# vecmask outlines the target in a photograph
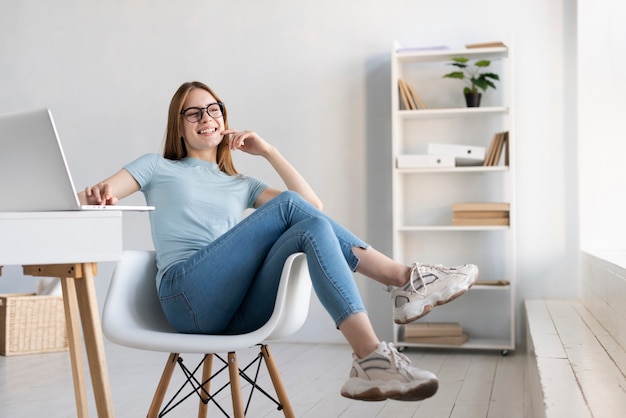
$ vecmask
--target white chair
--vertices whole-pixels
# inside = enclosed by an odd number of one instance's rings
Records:
[[[302,326],[308,313],[311,290],[311,285],[305,253],[292,254],[286,261],[283,269],[274,310],[268,322],[257,330],[246,334],[232,335],[207,335],[178,333],[169,324],[164,315],[157,296],[155,281],[156,270],[155,255],[153,251],[125,251],[121,260],[116,266],[107,294],[102,317],[104,335],[117,344],[139,349],[171,353],[164,370],[148,413],[148,417],[157,417],[169,412],[168,405],[159,412],[177,362],[188,377],[183,387],[189,382],[200,398],[198,417],[207,417],[208,402],[212,401],[226,414],[209,392],[214,355],[228,366],[234,417],[244,417],[245,413],[239,376],[251,383],[249,401],[256,388],[274,401],[287,417],[295,417],[275,363],[265,342],[282,338],[294,333]],[[264,360],[279,401],[274,399],[245,374],[246,367],[239,370],[235,351],[260,345],[260,353],[256,361],[260,364]],[[198,382],[183,364],[179,353],[204,353],[202,381]],[[228,353],[228,361],[223,360],[217,353]]]

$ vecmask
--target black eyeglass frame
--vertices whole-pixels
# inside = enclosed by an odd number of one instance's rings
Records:
[[[205,107],[191,107],[184,109],[179,114],[184,117],[188,122],[192,123],[196,123],[202,120],[203,114],[205,111],[210,117],[217,118],[222,117],[224,112],[224,102],[215,102],[209,104]],[[196,110],[200,111],[200,118],[197,120],[191,120],[187,117],[186,112],[190,110]],[[209,107],[216,105],[216,103],[219,107],[220,111],[220,115],[212,115],[209,111]]]

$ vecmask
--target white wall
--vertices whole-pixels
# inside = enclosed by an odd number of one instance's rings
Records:
[[[232,127],[255,130],[272,142],[301,170],[325,202],[325,211],[384,252],[391,252],[390,137],[390,52],[394,38],[406,45],[449,45],[455,47],[468,43],[501,40],[512,47],[516,77],[517,178],[519,274],[518,297],[571,296],[576,292],[577,258],[576,163],[571,154],[568,122],[574,119],[563,95],[572,87],[565,74],[567,67],[568,0],[491,0],[434,2],[426,0],[361,0],[294,2],[288,0],[211,2],[194,0],[182,2],[142,1],[24,0],[0,4],[0,113],[46,106],[52,108],[77,185],[84,187],[105,177],[141,153],[160,151],[170,96],[183,81],[198,79],[214,87],[227,103]],[[364,297],[381,338],[391,339],[391,303],[379,284],[363,284]],[[342,341],[317,303],[300,338],[329,341]],[[134,248],[150,246],[148,224],[141,214],[126,217],[125,246]],[[279,186],[278,180],[263,160],[238,156],[238,168]],[[33,283],[19,278],[19,268],[10,267],[0,282],[0,293]],[[112,265],[102,265],[98,282],[99,297],[103,297]]]
[[[624,121],[626,117],[626,80],[623,75],[626,62],[624,51],[626,11],[626,3],[620,0],[578,0],[579,8],[578,38],[579,48],[578,60],[579,78],[578,83],[579,101],[578,122],[580,150],[580,178],[581,246],[586,249],[626,249],[626,219],[624,215],[626,203],[626,167],[624,163],[626,152],[626,135],[624,131]]]

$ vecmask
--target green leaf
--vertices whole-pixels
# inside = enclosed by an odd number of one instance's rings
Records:
[[[451,78],[460,79],[464,79],[465,77],[464,73],[461,71],[455,71],[457,72],[452,72],[447,74],[442,77],[445,78]]]
[[[474,65],[478,67],[486,67],[490,65],[490,61],[488,60],[478,60]]]
[[[474,80],[473,84],[484,91],[489,87],[489,82],[485,79],[481,78],[477,78],[479,79]]]

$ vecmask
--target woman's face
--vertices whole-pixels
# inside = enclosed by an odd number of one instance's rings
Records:
[[[200,119],[196,122],[190,122],[188,117],[183,117],[181,128],[181,135],[184,139],[187,151],[189,157],[208,159],[215,162],[217,153],[217,147],[221,142],[224,136],[220,133],[224,130],[224,123],[223,116],[215,117],[210,116],[206,110],[208,106],[216,103],[217,101],[210,93],[203,89],[197,88],[190,91],[183,106],[183,111],[187,110],[187,114],[199,114]],[[216,105],[209,107],[209,113],[214,113],[218,107]],[[203,110],[194,109],[189,110],[191,108],[198,108]]]

